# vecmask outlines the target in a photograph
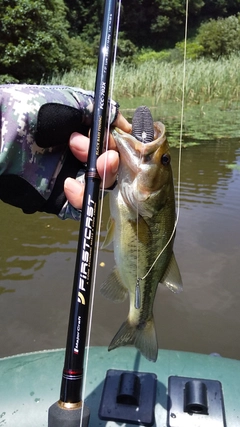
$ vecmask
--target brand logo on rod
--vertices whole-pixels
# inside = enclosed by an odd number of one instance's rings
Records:
[[[78,299],[78,303],[85,305],[85,301],[84,292],[86,291],[85,287],[85,283],[89,277],[89,271],[90,267],[89,262],[92,244],[92,238],[93,240],[92,232],[92,228],[93,220],[95,212],[94,206],[94,202],[89,194],[88,200],[87,213],[85,221],[84,237],[83,244],[82,258],[80,269],[79,286]]]
[[[85,307],[86,302],[85,293],[89,278],[91,254],[93,242],[93,227],[95,219],[95,215],[96,209],[95,204],[90,195],[89,194],[87,205],[87,214],[85,219],[84,230],[83,248],[81,256],[80,275],[79,279],[78,296],[77,302]],[[78,355],[79,351],[80,338],[81,322],[81,317],[79,314],[77,323],[74,350],[74,354]]]

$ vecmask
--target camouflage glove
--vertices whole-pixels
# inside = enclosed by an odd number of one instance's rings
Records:
[[[57,214],[61,219],[70,218],[80,219],[80,212],[71,206],[66,199],[63,189],[64,181],[67,177],[75,178],[84,174],[85,166],[73,156],[68,146],[69,137],[74,131],[87,135],[91,126],[94,101],[94,93],[77,88],[58,86],[1,85],[0,90],[1,120],[0,160],[0,199],[5,202],[21,208],[26,213],[32,213],[39,211]],[[118,111],[118,104],[111,100],[111,122],[115,121]]]

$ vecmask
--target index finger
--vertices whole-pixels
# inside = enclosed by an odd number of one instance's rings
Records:
[[[70,137],[69,145],[72,152],[77,159],[84,163],[87,162],[88,157],[89,143],[89,138],[81,134],[74,132]]]
[[[113,123],[113,125],[118,127],[120,129],[127,133],[131,133],[132,129],[132,126],[122,114],[120,111],[117,116],[117,117]]]

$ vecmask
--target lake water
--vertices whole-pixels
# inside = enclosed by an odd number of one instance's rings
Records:
[[[227,165],[240,164],[240,138],[227,135],[223,138],[201,138],[201,144],[184,148],[182,154],[180,215],[175,242],[175,253],[184,282],[184,292],[177,296],[163,287],[159,287],[155,301],[154,312],[159,344],[160,348],[183,350],[204,353],[219,352],[222,356],[240,359],[240,318],[239,314],[240,298],[240,169],[227,169]],[[0,322],[1,326],[0,343],[0,357],[31,351],[65,347],[79,225],[71,221],[62,221],[50,215],[39,214],[25,215],[19,210],[0,202]],[[108,345],[112,338],[127,315],[129,303],[115,304],[103,298],[99,292],[99,286],[111,270],[114,264],[112,248],[99,251],[96,290],[94,301],[93,319],[91,335],[91,345]],[[178,149],[172,148],[171,152],[174,175],[177,177]],[[108,218],[107,196],[105,199],[101,239],[104,235]],[[191,140],[196,143],[200,141],[192,135]]]

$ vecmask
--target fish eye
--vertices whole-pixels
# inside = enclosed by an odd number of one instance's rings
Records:
[[[161,163],[165,166],[169,164],[170,164],[171,158],[170,154],[163,154],[161,159]]]

